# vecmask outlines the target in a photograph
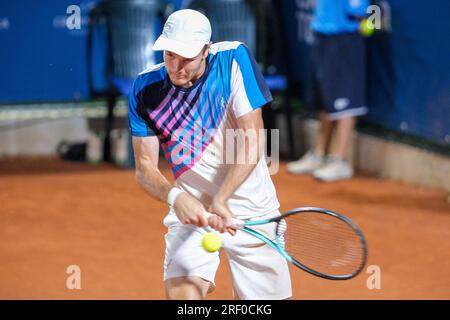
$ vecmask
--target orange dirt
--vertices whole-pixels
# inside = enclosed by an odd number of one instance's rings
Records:
[[[0,160],[0,299],[164,299],[164,290],[162,278],[165,228],[161,222],[167,210],[166,205],[152,200],[135,183],[134,172],[107,165],[93,166],[80,163],[69,163],[54,159],[26,158]],[[414,187],[361,174],[352,180],[328,184],[321,183],[308,176],[288,176],[282,163],[279,174],[273,176],[283,211],[300,206],[319,206],[346,214],[358,224],[366,235],[369,247],[368,265],[378,265],[381,269],[381,289],[368,289],[366,284],[369,274],[364,272],[354,279],[341,282],[320,279],[298,270],[292,270],[294,299],[450,299],[450,206],[444,191]],[[217,288],[209,299],[232,299],[231,282],[227,265],[224,259],[217,274]],[[81,267],[81,290],[66,289],[67,269],[71,264]],[[171,176],[166,166],[163,173]]]

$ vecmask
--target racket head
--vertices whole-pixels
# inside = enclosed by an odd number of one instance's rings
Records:
[[[326,209],[314,207],[303,207],[291,210],[269,221],[277,223],[277,238],[273,241],[284,250],[291,259],[287,259],[301,269],[316,276],[332,280],[346,280],[356,277],[363,269],[367,260],[367,243],[363,234],[353,221],[341,214]]]

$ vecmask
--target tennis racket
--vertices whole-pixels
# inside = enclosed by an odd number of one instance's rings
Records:
[[[325,209],[313,207],[303,207],[291,210],[277,217],[269,219],[246,221],[233,219],[233,227],[246,232],[256,237],[270,246],[295,266],[313,275],[330,280],[347,280],[356,276],[363,270],[367,257],[367,248],[365,238],[357,226],[348,218],[338,213]],[[264,224],[273,224],[275,229],[275,238],[271,239],[250,227]]]

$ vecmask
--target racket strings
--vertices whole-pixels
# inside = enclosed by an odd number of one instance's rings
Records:
[[[360,238],[352,227],[344,221],[333,216],[314,212],[303,212],[299,214],[293,214],[282,220],[278,223],[277,232],[278,238],[284,241],[285,249],[292,258],[309,268],[321,273],[336,276],[353,274],[360,269],[364,259],[364,248]]]

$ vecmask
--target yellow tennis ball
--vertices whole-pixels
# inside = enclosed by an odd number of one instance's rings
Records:
[[[367,19],[362,19],[360,23],[360,30],[361,34],[367,37],[369,37],[373,35],[375,31],[374,27],[371,25]]]
[[[219,234],[215,232],[210,232],[206,234],[205,234],[202,239],[202,245],[205,250],[209,252],[214,252],[219,250],[222,246],[222,241]]]

